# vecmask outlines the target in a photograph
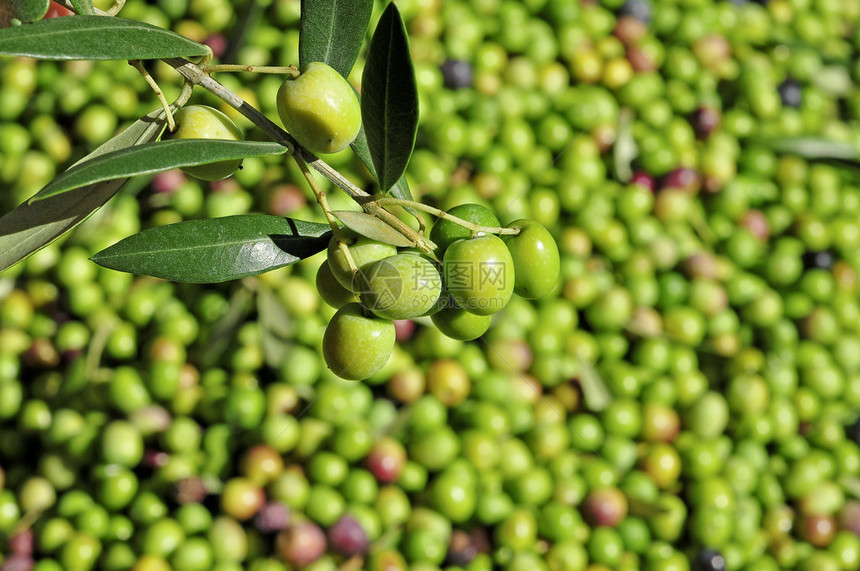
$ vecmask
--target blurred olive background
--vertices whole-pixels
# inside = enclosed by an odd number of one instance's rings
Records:
[[[130,181],[110,203],[68,235],[0,275],[0,555],[3,571],[304,569],[632,571],[745,570],[853,571],[860,568],[860,336],[860,193],[855,160],[840,164],[774,152],[765,140],[802,136],[860,147],[860,4],[852,0],[398,0],[409,31],[420,97],[421,127],[408,175],[414,198],[444,208],[475,202],[493,208],[502,223],[528,216],[551,228],[562,252],[562,276],[553,295],[533,303],[515,297],[482,339],[466,343],[449,339],[423,320],[398,323],[398,345],[388,366],[365,382],[342,382],[325,369],[319,345],[332,309],[319,299],[313,280],[322,257],[239,282],[203,286],[178,284],[106,270],[88,261],[90,255],[141,229],[189,219],[255,212],[322,220],[296,168],[282,158],[249,159],[232,179],[206,184],[176,171]],[[42,62],[0,58],[0,202],[4,214],[126,125],[158,106],[151,89],[127,62]],[[297,64],[299,0],[129,0],[120,15],[168,28],[209,45],[224,63]],[[218,74],[217,79],[274,119],[278,75]],[[358,184],[372,184],[349,150],[324,158]],[[170,99],[179,93],[180,77],[166,64],[146,63]],[[263,133],[206,92],[195,93],[191,102],[215,105],[233,116],[251,139]],[[355,208],[332,188],[332,208]],[[360,82],[361,58],[350,79]]]

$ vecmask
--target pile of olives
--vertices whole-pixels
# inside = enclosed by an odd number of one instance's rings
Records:
[[[0,274],[0,568],[4,571],[350,571],[855,571],[860,565],[860,188],[849,166],[860,134],[860,8],[856,2],[825,0],[398,0],[409,34],[420,98],[419,136],[406,174],[414,199],[446,213],[426,233],[434,252],[393,247],[341,228],[328,251],[258,277],[200,287],[115,272],[89,262],[94,253],[137,231],[190,219],[259,212],[327,223],[299,171],[280,156],[133,181],[74,231]],[[124,126],[160,106],[148,86],[126,62],[54,62],[2,57],[0,68],[0,204],[6,213]],[[286,67],[299,61],[300,0],[127,0],[120,16],[168,28],[209,46],[222,61]],[[263,137],[247,119],[197,89],[172,136]],[[276,122],[286,85],[282,75],[223,73],[216,78]],[[330,153],[355,133],[312,141],[289,113],[280,124],[362,189],[375,183],[350,148]],[[461,264],[494,257],[507,263],[505,288],[467,288]],[[146,66],[170,100],[182,87],[173,68],[153,61]],[[356,206],[320,179],[334,212]],[[196,106],[211,127],[185,135]],[[558,247],[558,260],[537,250],[547,232]],[[839,149],[839,161],[820,160],[822,149]],[[348,82],[360,88],[361,56]],[[359,383],[337,377],[350,369],[364,377]],[[307,68],[287,82],[316,76]]]

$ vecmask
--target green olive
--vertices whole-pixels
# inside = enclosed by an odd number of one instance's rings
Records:
[[[520,232],[516,235],[503,235],[502,238],[509,249],[512,257],[515,271],[515,279],[514,292],[527,299],[533,299],[542,297],[551,291],[558,281],[560,273],[560,258],[558,248],[552,236],[544,226],[533,220],[521,219],[508,224],[506,228],[519,228]]]
[[[392,352],[395,342],[395,329],[392,320],[375,317],[366,317],[361,305],[357,303],[350,303],[340,308],[332,318],[325,331],[323,339],[323,354],[328,367],[341,378],[352,380],[363,380],[372,375],[386,364]]]
[[[299,75],[295,77],[288,77],[281,86],[277,94],[277,110],[283,124],[286,129],[298,142],[309,150],[316,153],[334,153],[344,149],[356,138],[361,126],[361,111],[358,99],[352,87],[333,67],[321,62],[312,62],[302,68]]]
[[[190,105],[182,108],[174,115],[177,125],[176,131],[169,135],[169,139],[201,139],[242,140],[242,133],[233,121],[221,111],[211,107],[200,105]],[[210,181],[220,180],[231,176],[241,165],[241,159],[236,159],[182,168],[185,172],[199,179]]]

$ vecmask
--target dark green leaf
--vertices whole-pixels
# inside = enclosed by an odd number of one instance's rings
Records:
[[[0,218],[0,272],[49,243],[81,222],[108,201],[123,184],[125,180],[114,180],[94,184],[74,190],[67,195],[55,197],[29,204],[25,203]],[[159,109],[150,113],[99,147],[81,161],[89,160],[117,149],[153,141],[158,138],[164,128],[163,110]]]
[[[152,174],[180,167],[204,164],[225,160],[238,159],[258,156],[284,154],[287,148],[277,143],[258,141],[237,141],[206,139],[174,139],[124,148],[108,153],[94,159],[78,163],[60,175],[33,197],[30,201],[41,200],[93,183],[144,174]]]
[[[357,58],[365,38],[373,7],[373,0],[301,0],[301,13],[299,59],[301,67],[313,62],[325,62],[339,72],[344,78],[348,76]]]
[[[321,251],[328,245],[331,229],[328,224],[313,223],[275,216],[254,214],[231,216],[221,218],[186,221],[149,229],[129,237],[94,255],[91,260],[105,267],[122,271],[153,276],[178,282],[195,283],[213,283],[236,279],[258,274],[290,264]]]
[[[71,60],[82,59],[99,60],[122,59],[147,59],[200,56],[210,54],[210,48],[168,30],[138,21],[115,17],[83,15],[42,20],[31,24],[0,29],[0,55],[15,55],[52,60]]]
[[[416,84],[406,31],[397,6],[392,2],[388,6],[381,17],[372,37],[362,79],[361,113],[369,149],[381,191],[386,193],[404,173],[414,147],[418,121],[418,101]]]
[[[333,211],[332,213],[347,227],[352,230],[361,235],[371,239],[398,247],[409,247],[414,246],[413,242],[401,233],[382,220],[368,213],[355,211]]]
[[[375,179],[377,177],[370,153],[364,128],[362,127],[358,135],[351,145],[353,150]],[[389,194],[394,197],[405,200],[413,200],[410,189],[404,173],[390,189]]]
[[[69,0],[77,13],[81,15],[94,15],[95,13],[93,7],[92,0]]]

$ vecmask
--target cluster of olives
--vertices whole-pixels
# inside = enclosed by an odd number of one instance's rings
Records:
[[[361,126],[360,106],[354,91],[347,81],[332,67],[322,62],[313,62],[303,67],[298,74],[287,77],[278,92],[276,103],[278,112],[283,124],[289,133],[307,149],[315,153],[333,153],[343,150],[356,138]],[[229,117],[217,109],[203,105],[191,105],[182,108],[175,115],[177,127],[168,137],[174,139],[199,139],[242,140],[242,132]],[[239,169],[242,161],[237,159],[187,167],[182,170],[201,180],[216,181],[229,177]]]
[[[500,221],[490,209],[477,204],[464,204],[450,209],[433,227],[430,235],[442,263],[416,250],[398,251],[395,246],[379,242],[346,229],[336,233],[329,244],[327,261],[320,266],[316,282],[322,298],[338,310],[329,323],[323,341],[324,356],[329,368],[341,378],[359,380],[373,375],[388,361],[395,343],[394,321],[428,316],[440,331],[455,340],[476,340],[489,329],[493,315],[505,307],[514,293],[531,300],[549,293],[558,281],[560,265],[559,251],[549,231],[535,220],[519,219],[506,226],[515,232],[500,235],[471,229],[461,221],[480,229],[500,229]],[[277,96],[277,110],[287,131],[308,150],[317,153],[334,153],[347,147],[356,138],[361,126],[360,104],[351,86],[335,69],[324,63],[314,61],[283,82]],[[170,137],[241,140],[241,132],[227,115],[211,107],[194,105],[185,107],[176,114],[177,129]],[[240,167],[240,159],[185,168],[188,174],[206,180],[220,180],[233,174]]]
[[[489,208],[476,204],[465,204],[450,209],[447,213],[459,219],[455,222],[443,216],[432,228],[430,235],[442,262],[414,250],[399,251],[394,247],[346,230],[332,237],[325,262],[319,268],[316,283],[322,299],[338,309],[327,327],[323,343],[323,353],[329,368],[341,378],[359,380],[371,376],[387,362],[395,343],[395,320],[429,317],[442,333],[456,340],[474,340],[488,331],[494,314],[506,306],[514,293],[528,299],[541,297],[550,292],[558,281],[560,261],[557,245],[546,228],[534,220],[520,219],[506,225],[517,232],[498,235],[468,229],[461,220],[487,230],[499,227],[499,221]],[[344,246],[352,260],[347,259]]]

